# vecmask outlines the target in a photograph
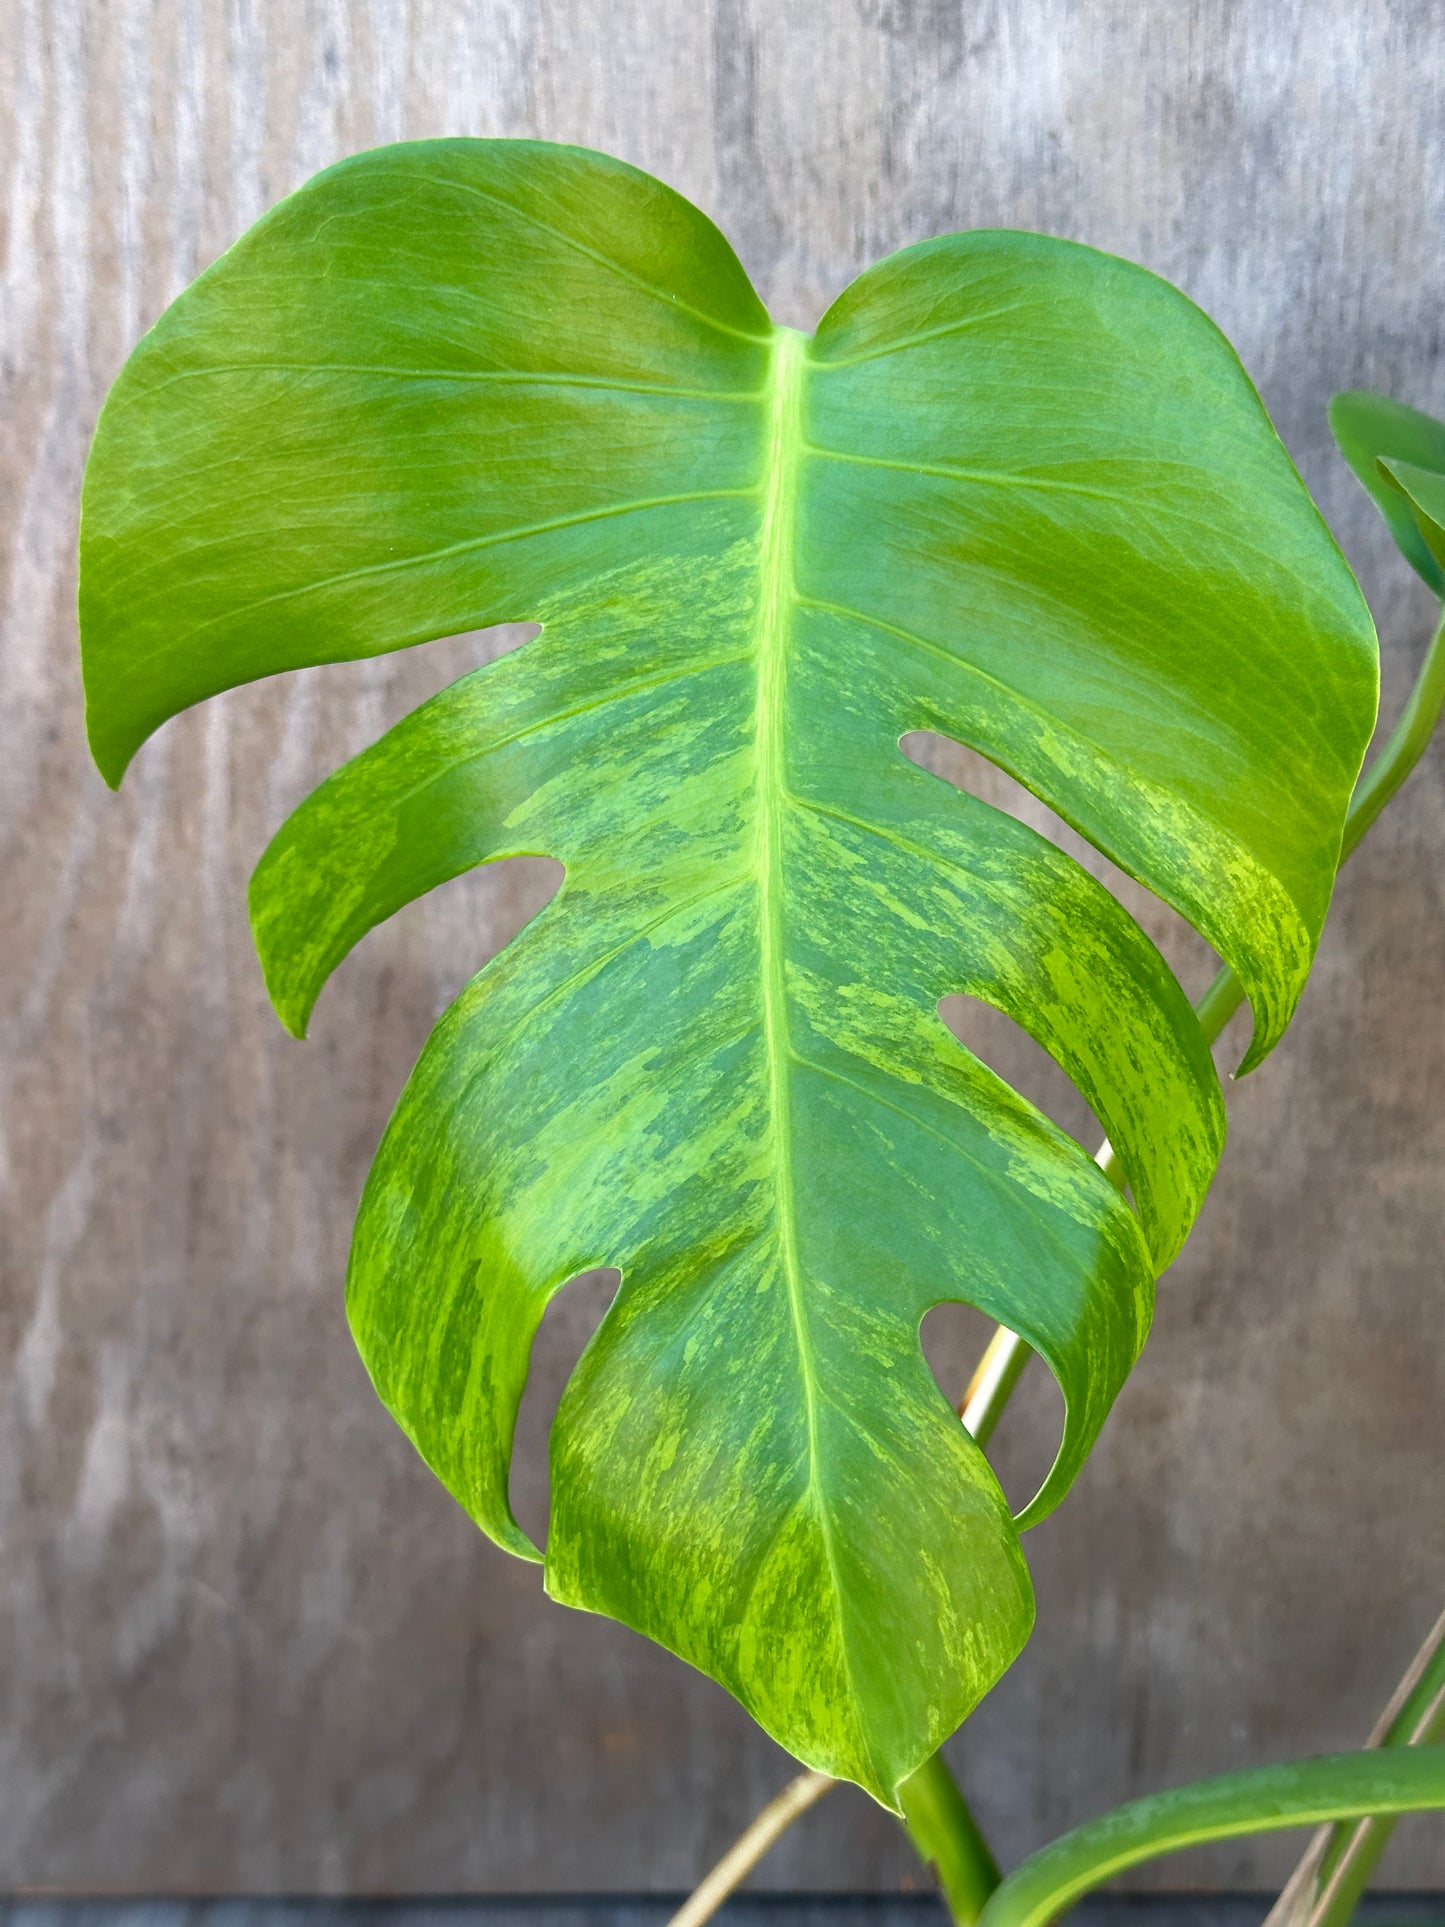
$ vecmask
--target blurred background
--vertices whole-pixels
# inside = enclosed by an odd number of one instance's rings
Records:
[[[1445,71],[1437,0],[0,0],[0,832],[0,1105],[0,1890],[124,1893],[543,1893],[686,1888],[794,1769],[721,1690],[619,1627],[557,1607],[462,1516],[376,1402],[345,1330],[341,1289],[351,1215],[387,1113],[436,1015],[555,886],[550,865],[519,861],[456,881],[366,940],[324,995],[308,1043],[290,1041],[269,1013],[245,924],[244,883],[271,830],[322,775],[444,682],[525,632],[480,635],[236,692],[167,726],[112,797],[86,757],[74,626],[76,502],[98,405],[137,336],[269,204],[328,161],[375,143],[442,134],[545,136],[604,148],[659,174],[721,223],[778,319],[804,327],[873,258],[938,231],[989,224],[1034,227],[1130,255],[1181,284],[1230,334],[1366,587],[1382,631],[1387,721],[1419,662],[1433,610],[1330,446],[1323,410],[1332,390],[1365,384],[1444,413]],[[951,1747],[963,1783],[1006,1859],[1120,1798],[1197,1774],[1358,1743],[1444,1600],[1445,754],[1437,745],[1341,881],[1314,982],[1284,1046],[1230,1095],[1231,1143],[1200,1226],[1162,1291],[1154,1337],[1071,1501],[1028,1539],[1041,1610],[1032,1646]],[[894,1823],[849,1788],[822,1802],[759,1870],[760,1887],[894,1893],[924,1880]],[[524,1520],[545,1519],[545,1433],[559,1387],[607,1298],[600,1280],[570,1286],[544,1326],[513,1482]],[[1083,1137],[1093,1128],[1063,1082],[1005,1021],[960,1008],[962,1034]],[[1019,1495],[1053,1452],[1059,1401],[1036,1366],[997,1438],[1002,1478]],[[1275,1839],[1159,1866],[1135,1885],[1265,1888],[1298,1847]],[[1445,1888],[1445,1827],[1404,1825],[1383,1874],[1392,1887]],[[957,1397],[985,1330],[965,1314],[929,1323],[930,1358]],[[1196,992],[1212,968],[1202,946],[1137,891],[1130,900]],[[922,756],[1005,806],[1046,818],[986,767],[929,743]]]

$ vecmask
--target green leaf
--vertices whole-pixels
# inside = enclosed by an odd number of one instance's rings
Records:
[[[334,167],[268,215],[175,305],[136,352],[106,406],[86,477],[81,600],[92,744],[109,778],[169,713],[245,679],[509,620],[537,619],[541,636],[441,693],[327,781],[279,832],[253,879],[252,919],[277,1010],[299,1032],[327,974],[370,927],[430,887],[479,863],[539,851],[566,865],[562,891],[442,1017],[399,1103],[362,1198],[348,1282],[350,1320],[380,1393],[436,1472],[501,1545],[534,1556],[507,1505],[508,1457],[532,1339],[550,1295],[585,1267],[617,1265],[624,1282],[566,1389],[553,1429],[547,1589],[641,1629],[723,1682],[794,1753],[888,1801],[1018,1652],[1033,1616],[1029,1581],[1002,1492],[922,1360],[919,1321],[939,1301],[972,1302],[1028,1339],[1062,1384],[1068,1415],[1056,1465],[1022,1521],[1040,1518],[1072,1481],[1147,1333],[1154,1279],[1187,1234],[1221,1149],[1223,1106],[1200,1026],[1154,947],[1102,886],[1044,838],[907,761],[900,737],[936,729],[992,757],[1195,924],[1237,969],[1254,1003],[1256,1061],[1289,1019],[1317,940],[1376,697],[1374,637],[1360,594],[1226,342],[1180,293],[1127,262],[1026,233],[954,235],[895,255],[848,288],[811,338],[773,327],[722,236],[663,185],[601,156],[528,142],[438,142],[378,151]],[[985,999],[1026,1027],[1074,1078],[1116,1144],[1138,1216],[1083,1151],[950,1037],[936,1006],[951,991]]]
[[[1342,455],[1377,505],[1402,553],[1435,593],[1445,597],[1445,535],[1427,507],[1417,517],[1414,488],[1407,477],[1422,479],[1438,509],[1445,511],[1445,424],[1404,404],[1361,389],[1335,395],[1329,407],[1330,426]]]
[[[1357,1817],[1445,1809],[1445,1746],[1423,1746],[1387,1751],[1376,1749],[1224,1775],[1135,1800],[1057,1839],[1022,1863],[995,1891],[979,1918],[979,1927],[1044,1927],[1084,1894],[1131,1867],[1172,1852],[1218,1840]]]
[[[1397,459],[1380,462],[1380,468],[1407,501],[1412,511],[1417,529],[1441,578],[1440,593],[1445,596],[1445,525],[1445,473]]]

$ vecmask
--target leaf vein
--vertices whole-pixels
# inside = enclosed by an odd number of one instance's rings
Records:
[[[639,498],[600,509],[523,526],[385,562],[367,565],[325,576],[222,611],[193,626],[186,634],[193,637],[220,623],[253,614],[256,610],[324,591],[354,581],[382,577],[554,531],[682,503],[753,497],[755,488],[685,492],[652,498]],[[151,654],[168,653],[173,647],[173,638],[165,637]]]
[[[219,362],[178,370],[145,390],[147,398],[179,382],[211,376],[247,372],[317,374],[374,375],[427,382],[494,382],[506,385],[591,389],[622,393],[636,393],[719,402],[757,402],[763,398],[763,390],[708,390],[661,382],[556,374],[519,370],[421,368],[378,363],[258,361]]]

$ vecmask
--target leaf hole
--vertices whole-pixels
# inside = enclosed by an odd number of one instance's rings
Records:
[[[901,751],[911,762],[1039,832],[1105,885],[1153,941],[1192,1000],[1201,995],[1221,965],[1219,957],[1182,915],[1112,862],[1020,782],[978,752],[939,732],[920,730],[907,732],[900,740]]]
[[[343,1047],[343,1026],[354,1024],[357,1007],[369,1012],[377,1091],[393,1094],[401,1088],[430,1030],[477,972],[553,899],[563,880],[564,865],[546,857],[518,856],[479,866],[436,886],[392,915],[343,959],[319,1000],[307,1036],[327,1048]]]
[[[532,1342],[528,1377],[518,1412],[509,1477],[509,1498],[516,1521],[538,1546],[545,1546],[550,1506],[549,1447],[551,1426],[565,1386],[581,1355],[601,1323],[621,1283],[621,1273],[614,1266],[579,1273],[553,1294]]]
[[[953,1035],[976,1057],[1093,1157],[1107,1133],[1094,1111],[1066,1071],[1017,1021],[979,998],[952,993],[939,1001],[938,1013]]]
[[[996,1327],[994,1321],[976,1307],[955,1301],[947,1301],[931,1307],[923,1318],[919,1336],[924,1358],[948,1401],[956,1410],[961,1406],[972,1376]]]
[[[444,1007],[492,956],[502,949],[555,898],[565,878],[564,864],[550,857],[530,854],[503,858],[475,866],[436,886],[397,913],[391,921],[401,926],[420,905],[426,908],[415,921],[426,926],[426,952],[438,976],[449,988]]]
[[[511,623],[470,631],[361,659],[312,665],[276,674],[223,692],[218,699],[232,743],[232,768],[249,772],[253,788],[259,783],[265,821],[273,830],[340,764],[364,750],[424,702],[471,671],[520,647],[540,633],[537,623]]]
[[[986,1449],[991,1464],[1012,1510],[1018,1513],[1041,1487],[1053,1464],[1063,1432],[1064,1410],[1062,1395],[1050,1369],[1036,1357],[1029,1362]],[[925,1360],[948,1401],[957,1410],[961,1406],[974,1373],[997,1327],[993,1320],[973,1306],[951,1300],[931,1307],[921,1323],[920,1338]]]
[[[1051,1470],[1063,1436],[1065,1413],[1063,1396],[1055,1377],[1044,1361],[1036,1356],[1029,1360],[988,1446],[988,1457],[1012,1510],[1017,1513],[1033,1499]]]
[[[437,692],[462,676],[521,647],[542,633],[542,625],[536,622],[510,622],[464,632],[434,640],[410,652],[418,661],[418,681],[426,681],[428,694]]]

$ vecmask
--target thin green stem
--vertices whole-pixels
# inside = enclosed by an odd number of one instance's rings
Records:
[[[958,1927],[973,1927],[981,1902],[999,1878],[994,1860],[941,1754],[935,1754],[900,1790],[906,1826],[921,1855],[935,1866]],[[1445,612],[1444,608],[1404,711],[1384,746],[1357,785],[1347,813],[1340,862],[1345,862],[1420,760],[1445,705]],[[993,1336],[961,1406],[962,1420],[981,1445],[987,1444],[1033,1352],[1025,1340],[1001,1325]],[[1206,1039],[1213,1044],[1245,1000],[1244,987],[1231,968],[1223,966],[1194,1007]],[[1112,1148],[1106,1141],[1096,1155],[1102,1170],[1121,1188],[1125,1178]],[[957,1901],[944,1869],[957,1867]]]
[[[906,1828],[919,1854],[935,1868],[943,1895],[957,1927],[973,1927],[1001,1878],[999,1867],[941,1753],[936,1753],[899,1788]]]
[[[1445,703],[1445,607],[1429,644],[1422,667],[1400,717],[1384,747],[1362,777],[1351,800],[1343,840],[1341,863],[1348,858],[1417,764],[1429,742]]]
[[[1207,1041],[1212,1044],[1217,1040],[1230,1020],[1246,1001],[1242,983],[1229,966],[1223,966],[1202,996],[1196,1002],[1194,1008]]]

